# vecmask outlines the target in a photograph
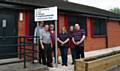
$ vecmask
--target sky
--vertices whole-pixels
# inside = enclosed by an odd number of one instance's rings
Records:
[[[81,4],[95,7],[103,9],[108,10],[112,8],[119,7],[120,9],[120,0],[68,0],[68,1],[77,3]]]

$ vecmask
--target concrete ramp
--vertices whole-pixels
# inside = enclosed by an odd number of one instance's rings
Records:
[[[27,62],[27,68],[24,68],[24,65],[22,61],[21,63],[17,63],[4,65],[0,65],[0,71],[48,71],[48,67],[40,64],[39,63],[37,64],[38,63],[34,64],[33,64],[29,62]]]

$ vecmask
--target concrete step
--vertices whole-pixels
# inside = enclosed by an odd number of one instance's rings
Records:
[[[1,65],[0,67],[0,71],[49,71],[47,66],[42,65],[38,63],[33,64],[30,62],[25,63],[28,65],[26,66],[28,67],[24,68],[24,63],[22,61],[21,63],[17,63],[5,65]]]
[[[18,63],[23,62],[23,60],[18,58],[11,58],[9,59],[0,59],[0,65],[4,65],[9,64]]]

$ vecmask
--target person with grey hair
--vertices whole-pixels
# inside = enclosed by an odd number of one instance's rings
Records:
[[[41,42],[40,43],[42,48],[42,52],[44,53],[42,53],[43,57],[43,64],[48,66],[49,67],[53,67],[52,64],[52,52],[51,43],[51,39],[49,29],[49,25],[45,25],[44,30],[44,32],[42,32],[42,36],[40,38]]]
[[[79,57],[84,58],[85,57],[84,52],[84,45],[85,35],[85,31],[84,30],[80,28],[79,24],[75,24],[75,29],[74,36],[73,34],[72,40],[75,45],[75,47],[77,51],[75,52],[77,52],[76,56],[76,60],[77,59],[81,58]]]

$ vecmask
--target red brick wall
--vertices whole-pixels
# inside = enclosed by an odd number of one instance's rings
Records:
[[[68,25],[67,16],[65,15],[59,15],[58,25],[58,29],[60,33],[61,32],[61,28],[64,27],[66,27],[66,31],[68,29]]]
[[[87,18],[87,35],[84,43],[85,47],[85,51],[89,51],[94,50],[106,48],[106,41],[105,37],[101,37],[93,38],[91,34],[92,34],[92,25],[91,27],[92,22],[92,18],[88,17]],[[109,21],[107,24],[108,39],[108,46],[110,47],[119,46],[120,44],[120,27],[119,22],[113,21]],[[25,20],[26,22],[25,17],[27,14],[26,12],[22,12],[24,13],[24,18],[23,16],[24,20],[22,22],[18,21],[18,35],[21,36],[22,34],[22,36],[26,35],[26,25],[27,27]],[[59,15],[59,19],[58,24],[59,22],[58,26],[59,24],[59,31],[61,31],[61,27],[63,27],[65,23],[65,16],[63,15]]]
[[[89,51],[94,50],[106,48],[106,38],[104,37],[93,38],[91,34],[92,34],[92,31],[91,27],[92,29],[91,23],[92,25],[92,18],[87,18],[87,35],[84,43],[85,47],[85,51]],[[65,16],[64,15],[60,15],[59,18],[59,30],[62,31],[60,30],[63,25],[64,25],[65,21],[64,17],[65,19]]]
[[[59,30],[58,28],[59,32],[61,32],[61,28],[64,26],[65,26],[67,30],[67,23],[66,18],[67,20],[66,16],[62,15],[59,15],[59,20],[58,21],[59,25],[58,23],[59,27]],[[60,50],[58,48],[58,55],[60,55]],[[70,53],[70,49],[68,49],[69,54]]]
[[[107,23],[107,27],[108,37],[108,46],[111,47],[120,46],[120,23],[116,21],[110,21]]]
[[[29,16],[29,12],[28,11],[24,11],[22,12],[23,14],[23,21],[20,21],[18,18],[18,36],[28,36],[29,28],[28,30],[29,26],[29,19],[28,21]],[[31,57],[27,57],[27,59],[31,59],[32,56],[32,51],[31,54],[26,54],[30,56],[31,56]],[[28,46],[25,48],[30,49],[33,47],[29,46]],[[24,47],[22,47],[22,53],[24,50],[23,49]],[[18,52],[19,54],[19,49],[20,49],[18,46]],[[24,41],[24,39],[21,40]],[[18,41],[18,43],[19,43],[19,42]],[[22,55],[22,57],[23,57],[23,56]]]
[[[92,24],[91,26],[92,22],[92,18],[89,18],[88,16],[87,21],[87,35],[84,43],[85,49],[85,51],[89,51],[94,50],[106,48],[106,42],[105,37],[101,37],[93,38],[92,35]]]
[[[23,21],[21,21],[19,20],[20,16],[19,14],[18,19],[18,36],[25,36],[25,12],[21,12],[23,13]],[[20,47],[18,47],[18,53],[20,53],[19,50],[20,52]],[[22,38],[21,41],[24,41]],[[19,39],[18,42],[19,44]],[[22,48],[23,48],[23,47],[22,46]],[[22,52],[23,52],[23,51],[22,50]],[[18,56],[19,58],[19,55]],[[22,55],[22,57],[23,57],[23,56]]]
[[[25,29],[25,17],[26,13],[25,12],[21,12],[23,13],[23,21],[20,21],[18,18],[18,36],[24,36],[26,32]]]
[[[65,21],[64,17],[66,16],[63,15],[59,15],[59,19],[58,24],[59,22],[58,26],[59,24],[59,32],[61,32],[61,29],[64,25],[64,21]]]

